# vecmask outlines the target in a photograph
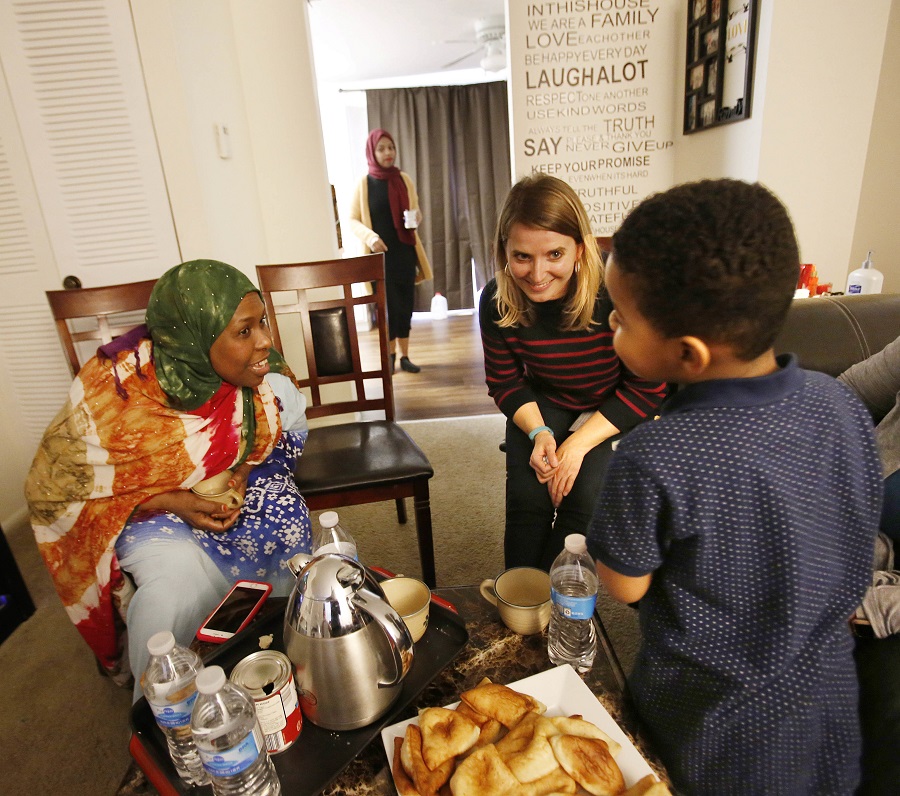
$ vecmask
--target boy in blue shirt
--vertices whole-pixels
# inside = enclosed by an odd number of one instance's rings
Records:
[[[587,539],[602,581],[615,599],[640,603],[642,644],[630,683],[636,707],[676,786],[689,794],[755,794],[795,796],[852,793],[858,781],[860,749],[856,679],[848,621],[869,583],[881,501],[880,467],[867,411],[851,392],[829,376],[800,369],[791,355],[776,358],[772,346],[789,308],[799,271],[799,252],[788,212],[776,197],[760,185],[722,179],[683,185],[648,198],[631,212],[615,235],[605,281],[615,308],[610,318],[618,357],[637,376],[681,385],[657,419],[631,431],[614,454]]]

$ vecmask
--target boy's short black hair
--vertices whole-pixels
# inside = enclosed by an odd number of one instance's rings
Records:
[[[708,342],[731,345],[737,357],[749,361],[771,348],[788,312],[799,275],[799,250],[788,211],[776,196],[763,186],[734,180],[707,180],[683,185],[649,197],[630,212],[612,239],[612,256],[617,269],[633,278],[638,309],[660,333],[668,337],[695,336]]]

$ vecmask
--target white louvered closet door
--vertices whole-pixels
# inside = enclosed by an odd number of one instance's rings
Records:
[[[75,274],[86,287],[154,278],[180,260],[127,0],[0,0],[0,251],[0,441],[8,453],[0,461],[0,478],[16,487],[0,495],[0,521],[24,505],[20,485],[44,429],[61,405],[71,382],[43,291],[61,288],[63,276]]]

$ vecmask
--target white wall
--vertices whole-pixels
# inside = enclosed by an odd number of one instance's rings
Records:
[[[891,0],[870,0],[863,9],[837,0],[772,0],[760,3],[751,119],[678,139],[676,145],[676,176],[678,181],[724,176],[761,181],[779,195],[792,213],[803,261],[816,264],[820,283],[831,281],[835,290],[844,290],[847,275],[865,256],[854,242],[868,154],[873,171],[886,161],[895,162],[899,148],[893,133],[899,120],[897,111],[879,111],[881,121],[877,137],[872,135],[879,79],[891,71],[890,46],[885,46]],[[869,211],[868,221],[879,230],[880,245],[887,251],[900,245],[900,238],[888,214],[896,202],[890,184],[884,181],[877,194],[880,202]],[[897,91],[897,55],[893,55],[893,75],[884,78],[883,92]]]
[[[900,293],[900,236],[897,231],[900,200],[900,145],[897,140],[900,127],[900,0],[894,0],[891,9],[883,61],[862,185],[861,195],[848,268],[852,270],[858,267],[868,249],[874,249],[873,262],[885,276],[883,292]]]
[[[190,4],[175,0],[131,0],[148,92],[183,259],[214,258],[234,264],[255,280],[256,264],[324,259],[336,256],[337,248],[319,116],[305,4],[286,0],[191,0]],[[227,127],[230,157],[221,157],[216,135],[216,124]]]

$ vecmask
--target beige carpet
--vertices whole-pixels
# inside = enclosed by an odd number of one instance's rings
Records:
[[[11,796],[53,793],[68,796],[113,796],[130,764],[128,751],[130,694],[97,673],[92,655],[67,618],[39,556],[29,527],[4,528],[36,606],[36,613],[0,646],[0,791]],[[470,584],[497,574],[502,568],[504,493],[503,457],[497,448],[505,426],[500,414],[465,418],[406,422],[404,426],[429,457],[436,471],[430,485],[438,586]],[[343,508],[338,513],[357,540],[362,560],[402,573],[420,575],[413,517],[407,525],[398,525],[393,502]],[[601,611],[626,670],[633,659],[637,635],[635,612],[601,596]]]

